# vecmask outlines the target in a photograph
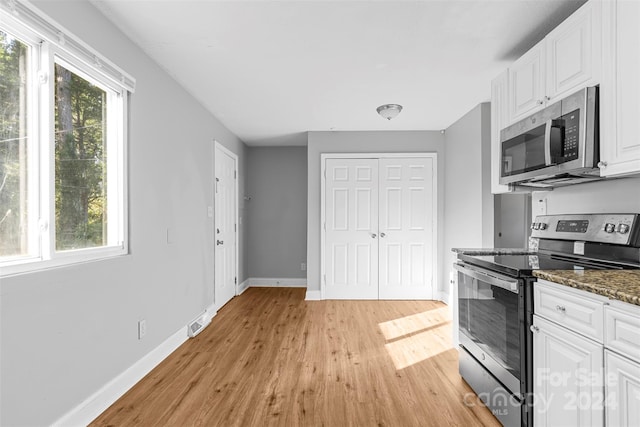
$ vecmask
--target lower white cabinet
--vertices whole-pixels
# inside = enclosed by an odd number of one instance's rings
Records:
[[[534,285],[533,348],[533,385],[534,403],[533,414],[535,426],[577,426],[640,427],[640,307],[539,279]]]
[[[604,421],[603,410],[604,391],[602,381],[594,380],[592,372],[601,373],[603,364],[603,345],[534,314],[533,330],[534,413],[533,417],[535,426],[602,426]]]
[[[630,360],[609,350],[605,350],[606,394],[607,398],[606,425],[613,427],[640,426],[640,362]]]

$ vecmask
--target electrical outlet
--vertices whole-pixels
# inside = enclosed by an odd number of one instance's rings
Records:
[[[301,263],[301,271],[306,271],[306,263]]]
[[[146,334],[146,320],[144,319],[138,321],[138,339],[141,340]]]
[[[546,215],[547,213],[547,201],[546,197],[539,196],[535,196],[535,201],[536,199],[534,216],[542,215]]]

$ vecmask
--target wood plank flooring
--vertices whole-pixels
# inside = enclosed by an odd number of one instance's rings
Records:
[[[457,372],[457,350],[451,346],[451,323],[448,307],[437,301],[304,301],[305,288],[251,288],[221,309],[210,325],[197,337],[186,342],[91,424],[95,426],[458,426],[499,426],[498,420],[470,394],[471,390]]]

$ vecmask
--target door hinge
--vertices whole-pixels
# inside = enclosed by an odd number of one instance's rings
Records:
[[[234,170],[234,179],[237,179],[237,171]]]
[[[324,222],[323,225],[324,231],[326,231],[326,222]]]
[[[323,173],[325,180],[327,176],[326,173],[326,169],[324,169]]]
[[[323,275],[324,282],[326,285],[326,274]]]
[[[237,277],[235,277],[234,280],[234,284],[237,284]]]
[[[237,232],[237,224],[234,224],[234,231]]]

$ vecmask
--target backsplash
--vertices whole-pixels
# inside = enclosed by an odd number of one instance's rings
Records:
[[[546,214],[583,213],[640,213],[640,177],[610,179],[600,181],[557,188],[552,191],[540,191],[532,193],[532,218],[539,214],[540,200],[546,200]]]

